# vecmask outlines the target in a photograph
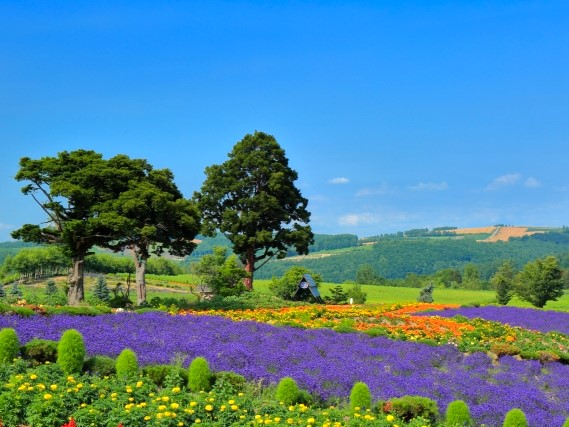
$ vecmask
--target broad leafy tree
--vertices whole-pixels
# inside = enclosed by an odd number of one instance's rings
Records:
[[[502,305],[507,305],[513,295],[514,289],[515,270],[511,261],[505,260],[493,276],[491,277],[490,282],[496,292],[497,302]]]
[[[213,235],[220,230],[231,242],[233,251],[238,255],[248,273],[245,284],[248,289],[252,289],[254,272],[274,257],[282,258],[286,256],[288,248],[292,247],[300,254],[308,254],[308,246],[313,243],[313,234],[309,225],[310,214],[307,209],[308,202],[296,187],[297,172],[290,168],[284,151],[279,145],[274,137],[262,132],[247,135],[233,147],[228,160],[221,164],[209,166],[205,170],[206,178],[200,191],[195,193],[194,197],[201,211],[204,228],[204,234]]]
[[[200,283],[209,286],[217,296],[227,296],[238,295],[245,291],[243,280],[247,274],[234,254],[228,255],[228,248],[217,246],[214,249],[212,254],[208,254],[203,256],[200,261],[192,265],[192,272],[199,277]]]
[[[557,258],[553,256],[549,256],[527,263],[516,277],[516,294],[522,299],[530,303],[536,307],[541,308],[550,300],[554,301],[563,296],[564,292],[563,287],[562,272]]]
[[[36,160],[25,157],[20,160],[20,167],[15,180],[30,182],[21,191],[26,195],[30,195],[47,215],[46,223],[40,224],[26,224],[11,234],[13,238],[36,243],[60,245],[71,259],[72,263],[68,280],[68,304],[75,305],[84,300],[83,272],[84,268],[84,260],[93,246],[102,244],[113,237],[105,220],[101,216],[101,207],[104,202],[116,196],[115,182],[129,177],[121,177],[121,171],[110,169],[100,154],[86,150],[79,150],[72,152],[60,152],[57,157],[46,157]]]
[[[269,285],[269,290],[276,296],[286,300],[291,300],[296,291],[297,291],[298,285],[302,279],[304,274],[310,274],[318,287],[322,281],[321,275],[314,273],[310,270],[302,266],[298,265],[289,268],[279,279],[274,277]]]
[[[194,202],[184,198],[174,182],[172,172],[167,169],[155,170],[145,163],[138,179],[131,180],[127,189],[119,194],[117,198],[109,201],[105,206],[109,221],[114,221],[124,232],[114,240],[106,241],[102,246],[118,251],[126,249],[132,250],[136,273],[137,305],[146,302],[146,284],[145,277],[148,259],[152,253],[159,256],[166,252],[175,256],[184,257],[192,252],[196,245],[193,240],[200,228],[200,219],[198,210]],[[125,164],[131,162],[136,166],[138,161],[122,157],[121,162]]]

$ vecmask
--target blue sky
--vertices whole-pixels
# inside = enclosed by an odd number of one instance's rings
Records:
[[[234,144],[246,134],[259,130],[275,135],[300,178],[296,183],[308,201],[315,233],[354,233],[361,237],[410,229],[444,226],[484,226],[498,224],[549,226],[569,225],[569,3],[565,1],[226,1],[63,1],[37,2],[0,0],[0,241],[9,240],[9,232],[23,224],[41,222],[45,217],[32,199],[21,194],[14,178],[20,157],[38,158],[81,148],[95,150],[109,157],[120,153],[147,160],[156,168],[168,167],[174,172],[176,182],[187,198],[203,184],[205,167],[225,161]]]

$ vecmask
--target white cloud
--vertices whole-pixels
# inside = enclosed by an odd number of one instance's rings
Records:
[[[537,188],[541,186],[541,182],[537,180],[537,179],[533,177],[528,177],[530,178],[526,179],[524,183],[525,187],[532,188]]]
[[[12,229],[14,226],[10,224],[0,223],[0,230],[5,230]]]
[[[367,196],[382,195],[388,194],[391,190],[387,184],[382,184],[381,186],[372,188],[364,188],[357,191],[356,194],[357,197]]]
[[[491,182],[485,189],[490,191],[499,189],[506,186],[510,186],[515,184],[523,177],[518,172],[514,174],[509,174],[498,177]]]
[[[426,183],[422,182],[420,182],[417,184],[412,186],[408,186],[408,189],[415,191],[443,191],[447,189],[449,185],[445,182],[435,183],[430,182]]]
[[[337,177],[332,179],[331,180],[330,178],[329,183],[334,184],[346,184],[350,182],[350,181],[348,178],[344,177]]]
[[[375,224],[380,222],[380,216],[368,213],[364,213],[362,214],[348,214],[343,216],[339,218],[339,224],[343,226],[358,226],[362,225]]]

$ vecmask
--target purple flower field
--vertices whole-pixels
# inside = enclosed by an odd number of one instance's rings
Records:
[[[525,328],[542,332],[549,332],[554,331],[569,335],[569,313],[565,312],[547,311],[528,308],[488,306],[482,307],[463,307],[455,309],[449,309],[441,311],[432,311],[421,313],[416,313],[416,315],[450,317],[461,315],[470,318],[479,318]]]
[[[361,333],[343,334],[324,329],[312,330],[273,326],[249,321],[235,322],[225,318],[202,316],[172,316],[162,313],[131,314],[131,312],[93,317],[85,316],[34,316],[26,318],[15,316],[0,316],[0,327],[15,327],[22,344],[35,338],[58,340],[65,329],[75,328],[83,334],[89,355],[117,356],[125,347],[137,352],[140,364],[169,363],[182,359],[186,367],[195,356],[205,356],[214,371],[229,370],[239,373],[250,379],[273,383],[286,375],[295,378],[301,386],[322,399],[347,398],[354,382],[363,381],[368,385],[375,399],[386,399],[410,394],[429,397],[437,401],[442,412],[452,400],[462,399],[467,402],[477,423],[500,427],[507,410],[517,407],[525,411],[531,426],[562,425],[569,412],[569,367],[558,363],[541,364],[537,361],[519,361],[510,357],[503,357],[497,366],[483,353],[464,355],[452,346],[435,347],[417,343],[395,341],[382,337],[373,338]]]

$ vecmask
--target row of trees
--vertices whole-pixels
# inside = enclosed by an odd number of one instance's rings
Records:
[[[306,254],[313,241],[306,201],[294,184],[298,176],[289,166],[285,153],[273,136],[260,132],[247,135],[233,147],[226,162],[205,168],[206,178],[199,192],[195,192],[191,200],[184,198],[174,182],[173,173],[168,169],[154,169],[145,159],[132,159],[122,153],[107,160],[98,153],[87,150],[60,153],[55,157],[44,157],[38,160],[23,157],[15,180],[28,182],[21,192],[32,197],[48,217],[44,224],[26,224],[11,234],[13,238],[28,242],[59,245],[71,262],[67,296],[68,304],[76,305],[85,299],[83,281],[86,261],[94,246],[117,251],[132,251],[136,274],[137,304],[146,300],[145,272],[148,259],[153,254],[159,256],[165,252],[182,257],[191,253],[196,246],[194,239],[199,232],[210,236],[219,231],[227,237],[245,269],[244,285],[252,290],[254,272],[272,258],[284,258],[291,246],[300,254]]]

